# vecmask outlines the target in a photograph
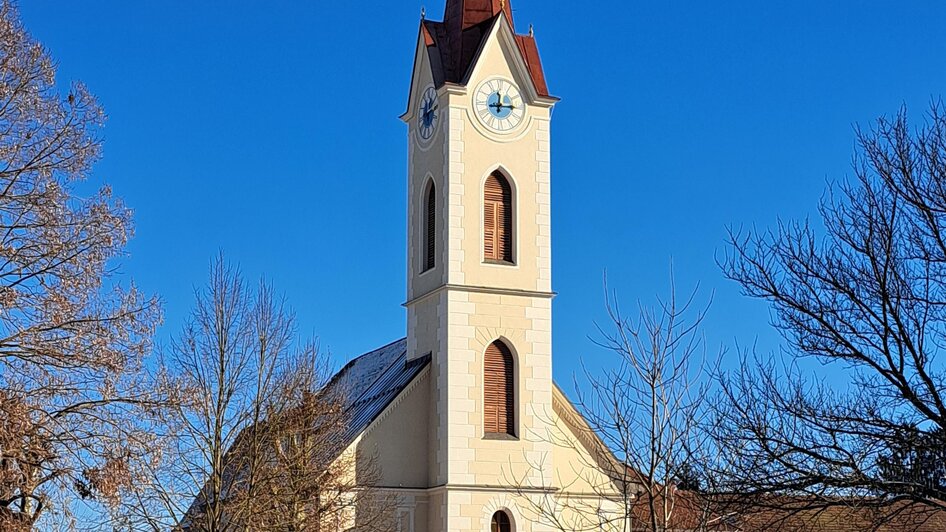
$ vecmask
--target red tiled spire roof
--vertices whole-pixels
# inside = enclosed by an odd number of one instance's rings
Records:
[[[444,15],[444,22],[448,27],[450,31],[461,31],[491,19],[502,11],[506,14],[512,27],[512,15],[511,2],[500,0],[447,0]]]
[[[485,38],[497,17],[505,15],[510,26],[514,30],[512,14],[511,0],[446,0],[443,22],[423,20],[421,29],[428,51],[435,82],[438,87],[447,82],[462,84]],[[530,35],[516,35],[516,41],[536,88],[537,93],[541,96],[549,96],[548,90],[537,47],[534,37]]]
[[[516,40],[522,53],[528,68],[535,84],[538,94],[542,96],[548,96],[549,94],[536,42],[534,36],[530,35],[516,35]]]

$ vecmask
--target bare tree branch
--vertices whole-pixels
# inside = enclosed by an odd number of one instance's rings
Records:
[[[0,528],[5,530],[36,527],[75,527],[83,507],[113,507],[123,490],[134,484],[153,442],[152,428],[168,396],[156,380],[149,377],[142,362],[151,349],[151,339],[160,315],[157,299],[142,294],[133,286],[121,288],[112,277],[115,265],[132,233],[131,212],[104,187],[87,199],[74,194],[75,183],[86,178],[102,152],[99,132],[106,116],[93,97],[82,84],[74,83],[64,97],[55,86],[55,66],[47,51],[27,34],[11,1],[0,1]]]
[[[946,119],[939,104],[932,106],[928,122],[918,130],[910,130],[904,110],[893,118],[881,118],[873,129],[856,131],[858,146],[853,162],[854,180],[833,186],[820,208],[825,230],[823,235],[808,223],[782,222],[774,232],[732,232],[730,253],[721,263],[728,277],[740,283],[745,294],[771,302],[772,321],[786,341],[787,362],[745,357],[739,371],[723,378],[724,407],[719,410],[719,441],[729,459],[719,473],[725,479],[725,491],[771,502],[773,493],[802,498],[808,508],[853,504],[877,508],[946,508],[946,480],[940,455],[946,446],[946,411],[941,353],[946,329],[946,179]],[[834,368],[839,377],[849,379],[846,390],[811,373],[808,359]]]

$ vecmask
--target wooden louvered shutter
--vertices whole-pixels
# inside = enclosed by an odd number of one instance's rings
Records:
[[[484,259],[512,262],[512,206],[511,189],[507,180],[501,175],[495,173],[486,180],[484,192]]]
[[[426,209],[425,231],[426,235],[425,250],[425,270],[432,269],[435,265],[436,237],[436,198],[435,187],[432,182],[428,189],[428,194],[426,204]]]
[[[514,435],[515,419],[515,397],[514,362],[509,348],[499,340],[489,345],[486,351],[484,361],[484,432]]]
[[[484,202],[484,257],[488,260],[496,260],[496,242],[495,244],[496,228],[497,206],[494,202],[488,200]]]

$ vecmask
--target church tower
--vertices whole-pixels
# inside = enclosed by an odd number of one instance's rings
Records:
[[[443,22],[421,20],[407,111],[402,118],[408,126],[409,166],[408,201],[407,360],[430,356],[427,477],[430,486],[426,528],[431,531],[544,530],[539,524],[527,523],[511,492],[532,493],[539,498],[551,483],[552,456],[549,432],[552,414],[550,178],[550,116],[557,99],[549,95],[532,30],[526,35],[515,34],[511,0],[447,0]]]

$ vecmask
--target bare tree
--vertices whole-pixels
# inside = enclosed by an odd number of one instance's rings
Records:
[[[113,276],[115,264],[132,232],[131,213],[104,187],[88,198],[75,195],[75,183],[88,177],[102,150],[98,133],[106,116],[86,87],[76,82],[62,95],[55,86],[55,66],[47,51],[27,34],[11,1],[0,1],[0,530],[75,524],[78,507],[112,502],[123,488],[133,484],[138,461],[149,451],[151,409],[162,402],[158,389],[147,384],[142,363],[151,346],[151,338],[160,313],[156,299],[142,295],[134,286],[122,288]]]
[[[562,427],[554,432],[554,445],[581,447],[576,456],[585,456],[584,463],[571,465],[575,478],[572,484],[593,487],[594,498],[553,495],[540,500],[533,509],[559,530],[703,530],[715,517],[707,502],[699,496],[697,474],[708,455],[709,440],[702,426],[709,412],[709,385],[717,360],[707,358],[700,328],[707,307],[696,309],[694,303],[695,292],[680,305],[673,290],[668,300],[658,300],[656,310],[641,306],[633,320],[623,315],[615,294],[607,292],[608,327],[600,327],[595,343],[616,355],[599,374],[586,369],[582,384],[576,384],[577,399],[573,413],[565,404],[555,422]],[[563,486],[560,491],[567,494],[572,486]]]
[[[729,459],[719,476],[727,479],[726,490],[752,500],[778,504],[788,495],[801,510],[850,504],[903,511],[946,508],[946,481],[937,458],[946,444],[946,383],[941,351],[946,333],[946,115],[938,105],[933,105],[926,125],[911,131],[904,110],[892,119],[881,118],[871,130],[858,129],[853,181],[832,188],[820,208],[824,232],[807,223],[785,222],[772,232],[732,234],[730,254],[722,261],[726,274],[741,285],[747,295],[771,302],[773,323],[786,341],[784,360],[747,358],[740,370],[724,379],[725,407],[720,413],[719,441]],[[830,381],[820,377],[825,372],[807,363],[807,359],[834,369]]]
[[[151,468],[151,477],[126,501],[124,528],[142,530],[166,530],[174,526],[188,530],[223,532],[234,530],[326,531],[349,526],[348,518],[356,514],[360,523],[373,523],[381,519],[380,505],[372,504],[383,499],[371,488],[374,477],[361,470],[355,472],[356,456],[348,453],[346,392],[337,387],[327,387],[328,360],[315,343],[298,343],[294,315],[282,297],[276,296],[271,286],[263,281],[254,291],[247,285],[239,271],[220,255],[211,263],[209,283],[196,291],[196,303],[188,322],[172,343],[168,364],[170,379],[178,385],[182,398],[177,416],[168,420],[164,439],[166,455]]]
[[[273,392],[263,403],[264,421],[253,427],[254,443],[261,458],[255,480],[257,491],[252,497],[255,511],[249,521],[252,529],[293,532],[343,530],[388,531],[393,528],[395,501],[373,487],[380,473],[371,457],[359,456],[350,446],[348,399],[348,391],[328,384],[325,360],[319,353],[317,346],[311,344],[279,373]]]
[[[256,290],[249,287],[240,274],[221,254],[211,263],[208,285],[195,291],[195,306],[188,321],[172,343],[167,367],[171,380],[177,384],[182,398],[176,415],[168,420],[165,433],[166,453],[163,461],[156,463],[150,480],[129,503],[131,507],[127,512],[130,528],[149,526],[155,530],[167,529],[179,520],[192,505],[199,504],[199,512],[192,512],[190,519],[194,528],[210,531],[240,530],[248,516],[254,514],[254,498],[259,495],[263,450],[262,436],[256,427],[262,426],[267,402],[273,395],[281,366],[292,362],[295,337],[294,317],[283,299],[276,297],[268,284],[261,282]]]

